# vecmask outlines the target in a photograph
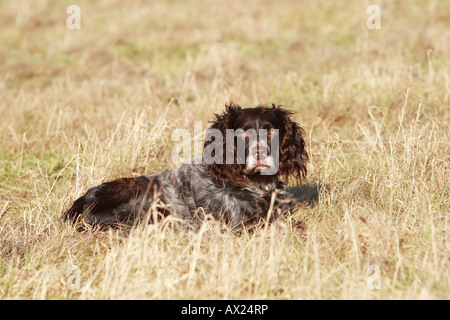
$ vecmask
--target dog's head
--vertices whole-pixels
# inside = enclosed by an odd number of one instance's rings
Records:
[[[215,181],[221,184],[229,182],[237,186],[246,186],[249,180],[271,181],[282,175],[287,180],[293,176],[300,185],[307,172],[306,164],[308,158],[303,137],[304,131],[298,124],[291,119],[292,112],[280,107],[273,106],[258,106],[254,108],[243,108],[231,102],[222,114],[218,115],[207,133],[204,145],[204,159],[210,170]],[[264,175],[265,179],[259,179]]]

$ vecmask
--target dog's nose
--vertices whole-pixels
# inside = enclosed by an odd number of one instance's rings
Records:
[[[262,150],[261,151],[258,145],[251,150],[251,153],[254,159],[257,160],[264,160],[267,156],[267,148],[262,148]]]

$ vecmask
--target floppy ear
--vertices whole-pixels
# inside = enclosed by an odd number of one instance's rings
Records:
[[[235,158],[237,154],[235,142],[226,144],[226,129],[234,129],[234,125],[238,117],[242,111],[241,107],[231,102],[221,115],[215,114],[216,118],[206,134],[204,145],[204,158],[208,168],[212,175],[213,179],[218,185],[223,186],[226,182],[230,182],[234,185],[239,186],[245,186],[247,184],[242,171],[243,169],[241,165],[237,164],[236,157],[233,164],[226,164],[226,153],[233,152]],[[227,151],[227,145],[231,149]]]
[[[306,178],[307,173],[307,169],[306,165],[309,158],[307,151],[305,149],[305,142],[303,136],[305,133],[303,129],[294,121],[289,117],[294,113],[282,108],[273,106],[279,122],[280,124],[280,153],[279,170],[278,174],[285,177],[288,181],[290,177],[294,177],[301,186],[302,180]]]

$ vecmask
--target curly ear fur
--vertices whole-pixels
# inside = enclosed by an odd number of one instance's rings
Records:
[[[305,142],[303,136],[305,133],[303,129],[295,122],[289,118],[294,113],[280,107],[276,107],[273,105],[281,126],[280,131],[280,153],[279,170],[278,174],[282,176],[287,180],[291,177],[295,178],[299,184],[302,184],[302,180],[306,178],[307,172],[306,164],[309,158],[307,151],[305,149]]]
[[[234,164],[226,164],[226,156],[227,152],[234,152],[235,158],[237,154],[235,145],[233,142],[233,147],[235,150],[227,150],[227,145],[225,141],[211,141],[205,140],[204,148],[211,144],[216,144],[212,146],[217,150],[223,148],[223,160],[222,164],[214,163],[207,165],[210,171],[215,182],[216,182],[220,185],[224,185],[228,181],[237,186],[246,186],[247,184],[243,173],[242,166],[238,164],[235,159]],[[242,111],[241,107],[232,102],[228,105],[226,105],[225,111],[221,114],[215,114],[216,119],[214,120],[210,129],[217,129],[222,133],[222,137],[226,137],[226,129],[233,128],[236,120]]]

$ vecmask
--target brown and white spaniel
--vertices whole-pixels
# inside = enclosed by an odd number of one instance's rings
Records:
[[[292,112],[277,106],[259,106],[252,108],[243,108],[231,102],[222,114],[216,114],[211,126],[206,133],[203,156],[200,160],[184,164],[177,170],[131,178],[123,178],[92,187],[72,205],[63,215],[63,220],[75,223],[81,221],[94,227],[116,226],[125,225],[131,226],[145,221],[152,222],[155,218],[173,215],[188,223],[204,219],[206,214],[211,214],[214,218],[223,220],[235,229],[249,226],[267,218],[271,221],[281,212],[289,209],[289,205],[284,200],[287,195],[280,177],[288,180],[293,177],[300,185],[307,173],[308,154],[305,149],[304,132],[300,125],[291,119]]]

